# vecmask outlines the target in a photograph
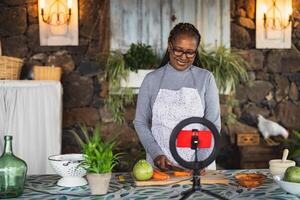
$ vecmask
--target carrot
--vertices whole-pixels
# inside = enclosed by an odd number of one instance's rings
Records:
[[[161,175],[168,175],[164,172],[160,171],[156,169],[154,169],[153,172],[155,172]]]
[[[153,173],[152,179],[153,178],[157,180],[166,180],[170,178],[169,175],[163,172],[156,170],[154,170]]]
[[[174,176],[179,177],[191,176],[190,175],[192,174],[188,171],[175,171],[173,172]]]

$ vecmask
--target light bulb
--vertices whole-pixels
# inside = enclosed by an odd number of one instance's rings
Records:
[[[69,9],[72,8],[72,0],[67,0],[67,5]]]
[[[43,9],[45,8],[45,0],[40,0],[39,4],[40,2],[40,8]]]
[[[292,15],[293,10],[291,6],[288,6],[286,11],[287,15]]]
[[[262,4],[261,6],[261,10],[264,15],[267,11],[267,8],[265,4]]]

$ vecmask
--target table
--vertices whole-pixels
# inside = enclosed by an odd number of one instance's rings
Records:
[[[28,168],[28,174],[45,174],[54,173],[48,161],[48,156],[61,153],[62,110],[62,87],[60,81],[44,81],[22,80],[2,80],[0,83],[0,155],[3,151],[4,135],[13,135],[13,151],[16,156],[26,161]]]
[[[56,181],[60,178],[56,175],[35,175],[29,176],[26,182],[24,193],[19,199],[32,199],[30,200],[41,199],[45,200],[52,199],[66,200],[70,199],[79,200],[91,199],[96,200],[101,199],[105,200],[116,199],[122,199],[126,200],[133,199],[178,199],[180,198],[179,194],[192,186],[188,185],[172,185],[168,186],[136,187],[133,185],[133,181],[129,173],[114,173],[110,182],[109,193],[103,196],[89,196],[90,191],[88,186],[69,188],[56,186]],[[219,194],[231,200],[276,200],[299,200],[299,198],[284,191],[272,180],[268,170],[264,169],[257,170],[226,170],[220,171],[230,178],[230,185],[205,185],[202,187]],[[266,182],[261,186],[255,189],[249,189],[237,186],[236,182],[234,180],[233,175],[242,172],[257,172],[262,173],[268,176]],[[212,200],[213,198],[201,193],[197,193],[189,197],[190,200],[195,199]],[[125,176],[125,182],[120,182],[118,178],[119,174]]]

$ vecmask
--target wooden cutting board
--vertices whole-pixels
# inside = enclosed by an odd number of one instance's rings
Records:
[[[135,185],[138,186],[152,186],[167,185],[178,184],[182,185],[187,184],[192,184],[192,177],[176,177],[171,174],[169,174],[170,178],[167,180],[158,180],[152,179],[145,181],[139,181],[137,180],[133,177]],[[206,173],[203,177],[202,175],[200,180],[201,184],[228,184],[229,182],[228,177],[227,179],[224,175],[217,171],[206,171]]]

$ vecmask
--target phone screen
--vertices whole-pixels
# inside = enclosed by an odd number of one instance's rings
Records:
[[[177,147],[182,148],[186,148],[191,147],[192,138],[193,132],[192,130],[181,130],[177,137],[176,146]],[[198,134],[198,140],[199,140],[197,148],[210,148],[211,146],[212,135],[211,131],[207,130],[203,130],[195,132]]]

